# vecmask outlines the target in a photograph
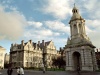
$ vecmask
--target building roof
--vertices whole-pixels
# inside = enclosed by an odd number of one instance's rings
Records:
[[[44,43],[47,45],[49,45],[51,41],[48,41]]]
[[[0,46],[0,50],[6,50],[4,47]]]
[[[34,48],[39,47],[37,48],[42,48],[44,46],[43,42],[41,43],[40,44],[40,45],[36,43],[32,42]],[[49,45],[51,41],[44,42],[45,44],[45,46],[48,46]],[[21,44],[15,44],[15,46],[20,47],[21,47]],[[23,43],[26,45],[28,42]]]
[[[72,10],[73,14],[69,23],[70,25],[71,21],[78,20],[84,20],[85,21],[81,16],[79,13],[79,11],[77,7],[75,5]]]

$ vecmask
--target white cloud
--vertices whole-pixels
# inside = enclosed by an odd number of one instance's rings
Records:
[[[69,33],[70,30],[69,26],[67,26],[63,23],[59,21],[45,21],[45,25],[51,29],[54,30],[62,32]]]
[[[43,25],[41,22],[29,21],[28,20],[28,24],[34,27],[39,28]]]
[[[100,34],[99,36],[100,32],[100,23],[99,25],[100,20],[86,20],[86,32],[88,32],[88,35],[93,44],[98,48],[100,47],[99,40],[100,42]]]
[[[35,32],[39,34],[39,35],[46,36],[52,36],[53,34],[54,33],[50,30],[42,30]]]
[[[17,39],[22,35],[24,30],[24,26],[26,25],[26,20],[24,16],[19,12],[17,11],[5,12],[5,7],[1,6],[0,7],[0,37],[3,39],[8,39],[12,40]]]
[[[54,33],[55,36],[60,36],[60,33],[56,32],[58,33]]]
[[[52,38],[53,41],[55,45],[57,50],[59,50],[60,47],[65,47],[65,46],[67,43],[67,39],[66,38],[62,38],[56,37],[58,38]],[[51,38],[50,37],[50,39],[51,39]],[[55,39],[56,39],[56,40],[55,41]]]
[[[97,19],[93,20],[86,20],[86,25],[91,28],[95,28],[94,29],[99,27],[100,25],[100,20],[99,19],[95,20]]]
[[[44,39],[48,39],[46,38],[50,37],[48,38],[58,36],[60,35],[60,33],[54,32],[48,29],[43,29],[39,30],[33,30],[35,31],[32,30],[25,32],[24,37],[27,38],[33,38],[34,36],[34,39],[42,39],[40,40]]]
[[[87,19],[86,22],[86,31],[87,33],[98,32],[100,31],[100,23],[99,25],[100,20],[99,19],[97,20],[91,20]]]
[[[96,9],[95,8],[100,6],[100,2],[99,4],[98,0],[88,0],[90,1],[86,1],[84,2],[84,6],[87,10],[92,11],[94,10],[92,9]],[[86,2],[88,3],[86,4],[85,2]],[[96,4],[96,5],[95,6],[95,4]],[[98,9],[97,8],[97,10],[98,10]]]
[[[8,4],[9,4],[13,1],[11,0],[3,0],[2,3],[3,4],[7,3]]]
[[[99,40],[100,42],[100,34],[99,36],[100,28],[99,24],[100,20],[100,16],[99,14],[100,12],[99,7],[100,9],[100,4],[99,0],[81,0],[77,2],[77,0],[43,0],[42,2],[44,6],[42,10],[45,14],[51,15],[56,18],[57,20],[53,21],[44,21],[44,22],[46,26],[47,27],[43,26],[43,23],[39,22],[32,21],[28,21],[28,24],[31,26],[33,26],[33,30],[30,31],[29,29],[25,32],[24,33],[24,37],[28,38],[29,39],[33,38],[33,41],[38,40],[48,39],[51,40],[51,39],[55,42],[57,47],[59,46],[59,47],[63,45],[64,46],[67,41],[67,35],[65,39],[65,33],[71,34],[70,33],[70,29],[68,24],[68,26],[63,23],[60,20],[59,22],[58,19],[61,20],[67,19],[70,15],[70,18],[72,13],[73,4],[76,3],[76,7],[80,7],[79,11],[81,14],[81,11],[84,19],[84,17],[89,18],[86,21],[86,31],[88,34],[88,35],[95,46],[99,47],[100,45],[98,42]],[[6,7],[0,6],[0,39],[16,39],[21,36],[22,36],[24,29],[25,24],[27,23],[25,18],[21,13],[17,11],[17,7],[13,7],[13,5],[10,5],[11,1],[14,1],[12,0],[6,0],[2,3],[6,5],[4,6]],[[12,10],[9,12],[5,12],[5,8]],[[37,15],[37,14],[35,15],[41,17],[42,12],[41,14]],[[43,1],[47,1],[47,2],[45,5]],[[34,29],[36,28],[39,28],[39,30]],[[32,2],[36,3],[34,0]],[[64,36],[59,36],[62,34]],[[33,11],[34,15],[36,14]],[[49,17],[46,19],[50,19]],[[48,28],[50,29],[46,29],[46,27]],[[37,6],[36,9],[38,9]],[[92,18],[94,20],[91,20]],[[21,10],[23,11],[22,8]],[[89,19],[90,17],[91,19]],[[60,38],[61,37],[63,38]]]
[[[100,34],[99,36],[100,32],[93,32],[87,35],[89,36],[91,41],[92,41],[93,45],[97,46],[96,47],[96,48],[100,48],[100,42],[99,44],[100,40]]]
[[[86,32],[88,35],[91,31],[92,32],[94,31],[92,30],[87,26],[85,26]]]
[[[87,13],[89,17],[89,18],[96,19],[100,19],[100,15],[99,14],[100,12],[99,7],[100,9],[100,4],[99,0],[87,0],[89,1],[84,1],[82,5],[85,9],[86,10],[82,12],[86,12],[87,10]]]
[[[56,48],[57,46],[57,49],[62,46],[63,48],[64,45],[62,44],[66,44],[67,39],[65,38],[61,38],[57,37],[61,34],[60,33],[49,31],[51,30],[38,30],[40,31],[36,30],[34,32],[30,31],[29,31],[24,34],[24,38],[26,38],[28,40],[32,39],[34,43],[35,42],[43,40],[48,41],[53,40],[53,43],[54,41]]]
[[[73,0],[67,1],[69,0],[47,0],[47,4],[45,5],[44,6],[43,11],[44,13],[48,13],[52,15],[56,18],[59,19],[63,19],[67,18],[67,16],[71,14],[72,7],[71,9],[70,6],[69,6],[72,1],[73,3]]]

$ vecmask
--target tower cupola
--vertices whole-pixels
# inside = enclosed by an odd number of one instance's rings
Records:
[[[70,22],[69,23],[70,25],[71,21],[78,20],[82,20],[86,21],[80,16],[78,8],[75,6],[75,3],[74,6],[72,10],[73,15],[72,16]]]

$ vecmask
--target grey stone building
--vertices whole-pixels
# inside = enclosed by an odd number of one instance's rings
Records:
[[[78,66],[79,67],[81,71],[93,71],[98,69],[96,60],[95,53],[94,49],[95,47],[91,42],[89,38],[86,34],[85,27],[85,22],[84,17],[83,19],[79,13],[79,10],[74,6],[72,10],[73,15],[72,16],[69,23],[70,25],[70,30],[71,36],[72,37],[68,38],[67,43],[65,46],[66,58],[66,70],[74,71],[77,70]]]
[[[4,60],[4,64],[9,64],[9,54],[6,53],[5,56]]]
[[[43,51],[45,55],[44,57],[45,61],[44,59],[46,66],[47,67],[49,68],[52,67],[52,58],[53,58],[57,55],[57,51],[55,46],[54,45],[53,41],[52,40],[50,41],[45,42],[43,39],[41,44],[39,40],[38,43],[35,43],[31,41],[33,40],[29,40],[29,41],[25,43],[23,39],[21,42],[21,44],[11,44],[10,53],[10,62],[12,65],[12,67],[16,67],[20,66],[30,68],[28,67],[33,67],[37,68],[41,67],[41,66],[43,63]]]

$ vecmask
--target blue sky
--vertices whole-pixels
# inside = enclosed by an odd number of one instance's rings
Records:
[[[11,44],[13,43],[17,43],[20,44],[22,39],[23,40],[26,42],[31,39],[32,39],[33,42],[36,42],[44,40],[46,41],[53,40],[54,43],[58,50],[60,46],[61,47],[64,47],[67,41],[67,38],[70,37],[70,31],[69,24],[68,24],[70,19],[72,15],[72,9],[75,3],[77,8],[78,8],[81,15],[86,21],[86,32],[93,44],[98,48],[100,47],[100,42],[99,44],[100,38],[99,40],[100,36],[100,15],[100,1],[98,0],[61,0],[0,0],[0,46],[2,46],[9,52]]]

